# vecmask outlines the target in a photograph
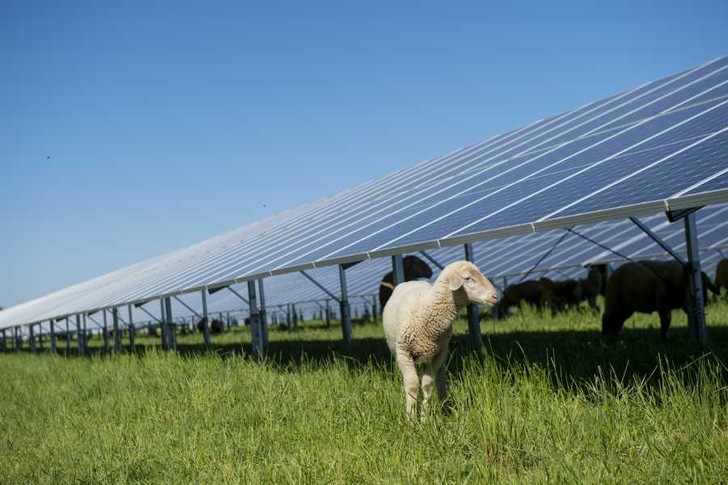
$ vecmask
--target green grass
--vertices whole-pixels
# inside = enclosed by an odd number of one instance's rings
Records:
[[[152,338],[139,338],[140,347],[134,355],[104,356],[95,338],[92,357],[13,354],[0,355],[0,483],[134,482],[207,483],[315,483],[563,482],[580,483],[726,482],[728,468],[728,303],[708,306],[711,346],[703,352],[688,339],[684,315],[675,311],[670,343],[660,345],[657,316],[638,316],[628,322],[621,342],[604,344],[599,335],[599,316],[575,312],[548,319],[526,310],[505,321],[483,321],[484,349],[470,349],[462,320],[457,323],[449,369],[452,410],[448,416],[436,410],[425,424],[414,426],[406,423],[400,376],[390,359],[379,325],[355,326],[355,342],[349,350],[340,344],[340,328],[308,324],[293,332],[271,331],[270,353],[264,362],[250,358],[249,332],[242,328],[214,337],[216,348],[205,352],[198,336],[180,336],[178,354],[162,353]]]

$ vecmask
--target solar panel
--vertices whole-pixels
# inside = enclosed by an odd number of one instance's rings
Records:
[[[573,234],[558,230],[474,243],[476,262],[496,283],[503,287],[502,278],[506,277],[513,283],[531,271],[527,278],[536,278],[546,275],[558,279],[566,277],[583,277],[586,271],[583,267],[590,263],[627,261],[619,256]],[[619,220],[574,228],[580,233],[631,259],[670,257],[629,220]],[[296,272],[268,278],[266,282],[267,305],[271,307],[295,303],[309,312],[319,307],[314,302],[323,302],[332,298]],[[728,248],[728,205],[716,205],[701,210],[697,213],[704,268],[710,273],[720,257],[717,248]],[[347,271],[350,297],[369,295],[377,295],[381,277],[391,270],[391,262],[387,257],[363,262]],[[684,235],[681,223],[669,223],[663,213],[644,218],[643,222],[676,250],[684,253]],[[210,311],[247,310],[247,305],[232,293],[223,291],[214,294],[209,301]],[[334,266],[309,271],[320,283],[338,295],[338,272]],[[444,265],[463,257],[463,249],[459,245],[428,252]],[[195,294],[190,305],[200,311],[199,295]],[[243,285],[233,285],[239,293],[245,292]]]
[[[526,234],[551,229],[728,201],[728,57],[724,57],[498,136],[423,163],[229,233],[0,312],[0,327],[41,321],[45,319],[229,284],[246,280],[420,249],[431,249],[492,238]]]

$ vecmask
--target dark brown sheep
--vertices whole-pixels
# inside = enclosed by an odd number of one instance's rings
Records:
[[[581,299],[586,300],[592,309],[598,311],[597,298],[602,291],[603,285],[604,287],[602,272],[598,268],[592,267],[588,270],[587,278],[578,280],[581,288]]]
[[[432,278],[433,271],[428,264],[416,256],[411,255],[403,258],[404,274],[405,281],[411,281],[420,278]],[[381,279],[379,290],[379,295],[380,309],[383,309],[392,294],[395,286],[394,281],[393,272],[389,272]]]
[[[728,289],[728,257],[720,261],[717,266],[716,271],[715,281],[715,285],[717,292],[716,294],[720,294],[722,288]]]
[[[658,312],[660,318],[661,328],[660,336],[663,341],[667,339],[667,335],[671,320],[671,310],[682,308],[687,314],[688,288],[688,272],[678,261],[641,261],[627,263],[616,269],[608,279],[604,313],[602,319],[602,334],[607,337],[618,337],[625,322],[634,312],[647,313]],[[707,290],[717,291],[703,271],[703,299],[707,303]]]
[[[581,286],[578,280],[570,279],[554,281],[547,278],[541,278],[538,282],[541,288],[541,302],[542,306],[548,305],[551,309],[553,314],[579,305],[582,295]]]
[[[540,309],[542,304],[541,291],[541,284],[535,280],[529,280],[507,286],[503,293],[503,296],[493,308],[493,315],[497,318],[502,318],[508,315],[509,309],[514,306],[518,306],[523,301],[533,306],[537,309]]]
[[[222,333],[223,329],[223,325],[221,321],[217,319],[210,320],[208,325],[210,333]],[[203,332],[203,322],[201,319],[196,325],[199,332]]]

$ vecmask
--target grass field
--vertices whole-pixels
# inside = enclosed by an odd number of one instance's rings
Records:
[[[702,352],[687,337],[685,315],[676,311],[669,344],[658,343],[658,316],[638,316],[629,321],[620,342],[604,344],[599,335],[599,316],[575,312],[548,319],[527,311],[503,322],[483,321],[484,349],[469,349],[463,321],[457,322],[449,369],[452,410],[448,416],[436,410],[426,423],[414,427],[406,422],[399,372],[393,367],[379,325],[356,326],[354,346],[343,349],[340,328],[308,324],[293,332],[271,331],[270,353],[264,362],[250,359],[249,333],[243,328],[215,337],[215,350],[205,352],[198,336],[180,336],[178,354],[161,353],[154,340],[139,338],[140,348],[134,355],[103,356],[96,347],[92,357],[15,354],[0,354],[0,483],[136,482],[203,483],[374,483],[505,482],[636,483],[675,482],[718,483],[728,481],[728,303],[708,306],[711,346]]]

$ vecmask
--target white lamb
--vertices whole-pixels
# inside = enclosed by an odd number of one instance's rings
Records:
[[[445,364],[448,353],[448,346],[452,333],[452,322],[461,309],[471,302],[492,307],[497,301],[497,290],[472,262],[458,261],[445,267],[433,285],[423,281],[404,282],[396,286],[383,311],[383,325],[389,348],[395,356],[404,381],[407,417],[416,420],[416,410],[420,384],[415,364],[423,364],[422,388],[423,396],[420,416],[425,415],[431,397],[433,381],[437,382],[438,396],[443,403],[447,393]]]

